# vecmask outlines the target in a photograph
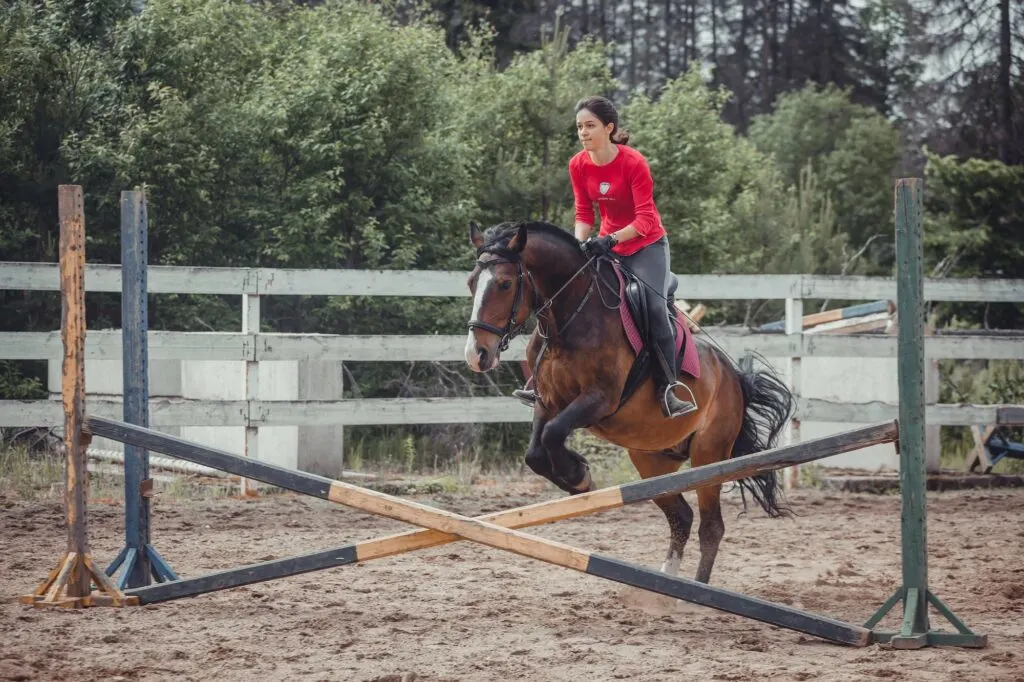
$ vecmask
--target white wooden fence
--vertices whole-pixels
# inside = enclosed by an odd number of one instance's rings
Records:
[[[464,272],[406,271],[303,270],[150,266],[148,273],[149,293],[240,295],[243,307],[243,329],[237,333],[149,332],[149,359],[246,361],[249,377],[261,361],[321,359],[340,361],[462,361],[465,335],[389,335],[381,336],[259,333],[260,297],[298,295],[430,297],[469,297]],[[810,357],[896,357],[896,337],[885,335],[809,335],[800,328],[804,299],[872,300],[896,298],[894,278],[791,275],[680,275],[678,296],[694,301],[785,299],[788,333],[765,334],[730,328],[712,328],[708,330],[728,353],[737,358],[749,350],[770,358],[788,358],[790,375],[798,396],[797,419],[807,421],[870,422],[895,417],[898,406],[884,402],[850,403],[799,398],[799,360]],[[261,400],[254,379],[244,401],[223,401],[150,398],[152,426],[272,426],[522,422],[531,420],[531,411],[507,397],[275,401]],[[927,359],[1024,359],[1024,337],[977,336],[929,336],[925,350]],[[931,301],[1024,303],[1024,280],[926,280],[924,297]],[[0,332],[0,359],[60,360],[61,336],[56,332]],[[59,291],[57,264],[0,262],[0,289]],[[55,426],[63,423],[60,402],[0,400],[0,426]],[[995,424],[998,406],[941,405],[928,406],[927,420],[930,425]],[[117,331],[89,331],[85,357],[120,360],[122,335]],[[121,292],[119,265],[88,265],[85,289],[90,292]],[[119,417],[120,400],[90,399],[87,404],[92,414]],[[524,358],[525,338],[515,340],[503,359],[518,360]]]

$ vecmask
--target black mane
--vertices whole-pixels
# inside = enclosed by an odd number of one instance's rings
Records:
[[[484,241],[487,246],[499,243],[507,244],[508,240],[515,236],[521,226],[525,225],[530,234],[539,233],[561,241],[568,247],[579,252],[579,243],[573,234],[553,224],[540,221],[508,222],[501,223],[487,229],[484,235]]]

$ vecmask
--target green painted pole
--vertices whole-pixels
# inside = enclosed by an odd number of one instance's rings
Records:
[[[895,237],[897,268],[898,361],[900,450],[902,584],[864,626],[872,629],[872,641],[890,644],[897,649],[915,649],[927,646],[957,646],[978,648],[987,646],[987,635],[973,633],[928,587],[926,507],[924,333],[926,315],[923,285],[923,181],[917,177],[896,180],[895,193]],[[875,627],[899,602],[903,602],[903,616],[900,628],[897,632],[877,631]],[[929,603],[956,628],[956,632],[932,631],[928,614]]]
[[[897,179],[895,191],[895,232],[897,271],[899,417],[901,430],[901,451],[900,478],[902,493],[902,513],[901,522],[903,581],[908,597],[905,601],[905,616],[911,617],[900,634],[912,636],[929,632],[926,594],[928,590],[925,461],[924,339],[925,309],[923,293],[922,200],[922,183],[920,178]],[[907,624],[912,626],[911,632],[906,631]],[[910,603],[912,595],[917,604]]]

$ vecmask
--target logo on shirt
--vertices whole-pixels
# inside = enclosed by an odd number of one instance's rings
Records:
[[[602,195],[607,194],[610,189],[610,182],[602,182],[599,186],[599,190]]]

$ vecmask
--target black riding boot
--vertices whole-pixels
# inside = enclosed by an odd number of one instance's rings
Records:
[[[521,389],[517,389],[513,391],[513,396],[519,400],[520,402],[529,407],[534,407],[538,397],[536,390],[529,387],[530,382],[529,382]]]
[[[678,375],[671,360],[675,354],[675,343],[666,313],[658,309],[651,316],[653,342],[652,357],[653,362],[651,368],[659,400],[665,417],[673,418],[696,412],[698,408],[695,402],[678,398],[672,389],[680,388],[692,398],[693,394],[686,385],[678,381]]]

